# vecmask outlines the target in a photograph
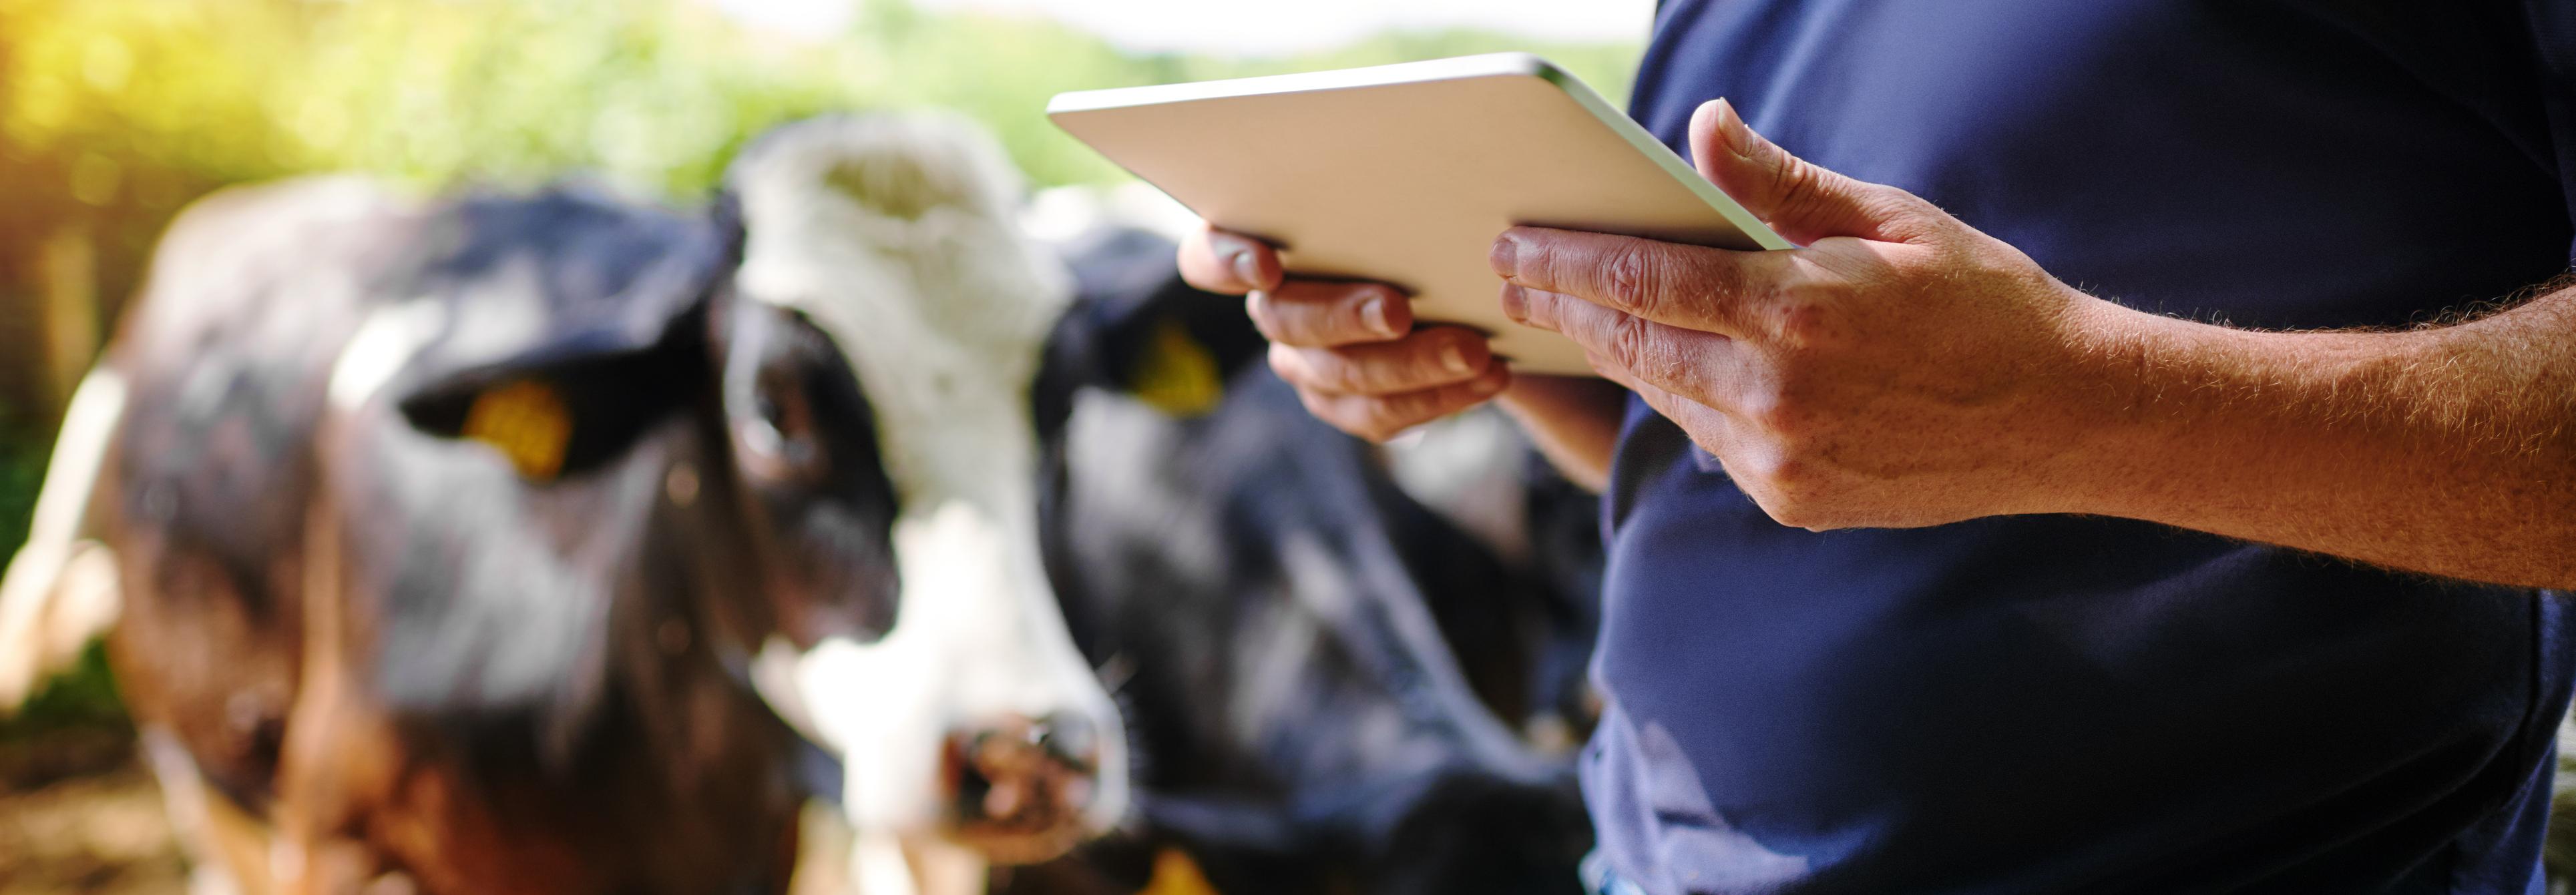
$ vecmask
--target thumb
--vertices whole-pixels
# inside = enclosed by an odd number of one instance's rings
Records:
[[[1690,147],[1700,173],[1792,242],[1804,245],[1823,238],[1841,236],[1897,241],[1904,229],[1892,226],[1908,215],[1912,203],[1890,201],[1890,194],[1904,195],[1892,188],[1860,181],[1800,159],[1753,131],[1726,99],[1708,101],[1696,110],[1689,128]]]

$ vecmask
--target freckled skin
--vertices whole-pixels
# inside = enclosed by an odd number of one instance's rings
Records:
[[[1702,107],[1690,130],[1701,173],[1803,249],[1747,253],[1541,228],[1513,228],[1497,239],[1493,259],[1506,314],[1581,342],[1595,370],[1673,420],[1779,523],[1813,529],[1920,526],[2009,513],[2083,513],[2137,518],[2429,574],[2532,587],[2576,587],[2576,288],[2545,286],[2511,310],[2408,332],[2255,332],[2152,316],[2086,294],[2051,277],[2024,254],[1899,189],[1856,181],[1798,159],[1753,132],[1721,100]],[[1450,375],[1435,350],[1437,326],[1391,341],[1367,321],[1410,318],[1401,301],[1364,284],[1322,289],[1283,277],[1275,253],[1256,241],[1211,230],[1181,248],[1180,270],[1203,289],[1271,292],[1249,310],[1278,344],[1273,367],[1298,387],[1314,414],[1351,433],[1378,438],[1496,396],[1573,479],[1602,483],[1623,396],[1594,383],[1512,381],[1488,356]]]

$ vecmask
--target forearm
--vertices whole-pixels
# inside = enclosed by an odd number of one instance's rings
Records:
[[[2068,509],[2138,518],[2431,574],[2527,586],[2576,588],[2576,290],[2563,290],[2506,312],[2457,326],[2397,333],[2260,333],[2118,311],[2110,313],[2096,357],[2103,363],[2093,397],[2106,412],[2077,451]]]
[[[1549,462],[1576,484],[1598,494],[1606,485],[1612,452],[1616,442],[1626,393],[1615,384],[1599,379],[1532,375],[1521,375],[1496,400],[1514,418]]]

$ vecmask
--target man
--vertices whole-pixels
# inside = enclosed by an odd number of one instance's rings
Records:
[[[1496,396],[1570,473],[1604,488],[1611,565],[1596,676],[1610,707],[1582,769],[1614,885],[1654,892],[2537,892],[2554,723],[2567,707],[2576,616],[2556,588],[2576,587],[2576,292],[2540,286],[2568,270],[2576,159],[2576,4],[2519,2],[1666,0],[1631,112],[1801,249],[1759,255],[1526,227],[1504,232],[1492,251],[1507,313],[1582,342],[1605,382],[1511,376],[1470,332],[1414,323],[1402,297],[1383,286],[1282,279],[1275,254],[1246,238],[1209,232],[1182,250],[1182,270],[1201,287],[1248,292],[1275,366],[1322,419],[1374,438]]]

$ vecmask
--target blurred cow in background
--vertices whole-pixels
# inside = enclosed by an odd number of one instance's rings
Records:
[[[1214,890],[1232,895],[1340,891],[1383,893],[1570,892],[1591,834],[1565,756],[1590,719],[1582,675],[1593,635],[1599,553],[1591,498],[1539,467],[1506,423],[1486,414],[1438,424],[1381,451],[1317,422],[1259,361],[1264,345],[1235,300],[1193,291],[1176,278],[1171,242],[1131,230],[1090,234],[1071,248],[1084,297],[1057,329],[1039,387],[1048,476],[1043,515],[1049,564],[1078,642],[1115,680],[1139,750],[1137,827],[1054,865],[1003,875],[1006,890],[1026,893]]]
[[[252,891],[351,892],[374,885],[442,892],[767,891],[783,886],[793,863],[795,738],[739,680],[750,651],[773,635],[809,642],[882,630],[894,611],[893,494],[875,461],[877,438],[838,358],[800,348],[793,316],[725,295],[737,242],[727,221],[654,210],[573,189],[415,205],[351,179],[234,190],[193,206],[163,238],[147,287],[81,400],[122,406],[76,420],[64,443],[96,448],[99,475],[76,530],[113,550],[123,607],[110,655],[180,824]],[[789,437],[835,462],[824,476],[759,465],[746,431],[786,425],[775,406],[834,407]],[[51,531],[11,571],[11,605],[41,602]],[[726,371],[769,367],[793,373],[772,383],[729,382]]]
[[[762,141],[732,172],[733,215],[678,215],[572,191],[416,206],[347,180],[228,192],[188,212],[165,239],[143,300],[74,404],[32,538],[0,586],[0,662],[62,657],[123,607],[110,650],[177,815],[252,888],[336,892],[377,884],[439,892],[771,892],[784,884],[792,851],[796,742],[771,707],[841,759],[863,883],[879,894],[913,886],[900,845],[953,838],[971,859],[1042,860],[1107,827],[1126,810],[1123,725],[1066,634],[1038,561],[1027,385],[1044,331],[1067,296],[1062,274],[1008,226],[1018,185],[990,141],[952,121],[881,118],[806,123]],[[12,704],[36,668],[0,668]]]

